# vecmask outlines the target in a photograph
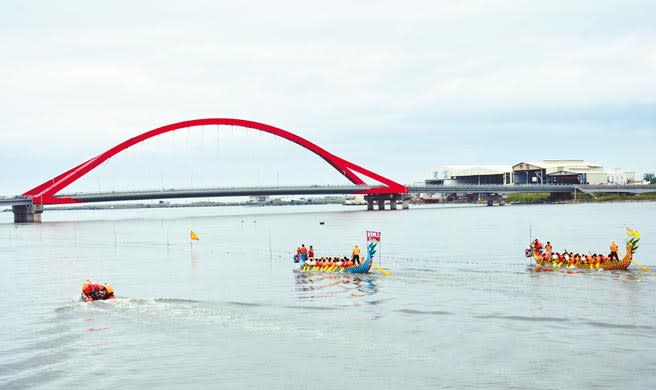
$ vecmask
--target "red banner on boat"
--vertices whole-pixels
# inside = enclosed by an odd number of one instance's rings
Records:
[[[380,242],[381,238],[381,232],[371,231],[366,231],[367,239],[367,241],[376,241]]]

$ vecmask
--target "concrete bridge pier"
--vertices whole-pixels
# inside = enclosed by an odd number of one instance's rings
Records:
[[[390,200],[390,209],[392,210],[396,210],[398,206],[399,203],[403,204],[402,205],[402,209],[406,210],[409,209],[409,199],[408,197],[401,194],[393,194]]]
[[[505,204],[505,200],[501,194],[487,194],[487,206],[493,206],[495,201],[497,202],[499,206],[504,206]]]
[[[397,210],[399,202],[403,202],[403,209],[408,209],[409,205],[409,198],[404,198],[404,194],[370,194],[364,196],[367,203],[367,210],[374,210],[374,205],[377,204],[378,206],[378,210],[385,210],[385,204],[388,200],[390,205],[390,210]]]
[[[364,196],[367,203],[367,210],[374,210],[375,208],[374,204],[377,204],[378,208],[378,210],[384,210],[385,205],[385,201],[387,197],[385,194],[369,194]]]
[[[28,205],[13,205],[12,210],[14,214],[14,223],[38,223],[42,222],[43,204],[30,204]]]

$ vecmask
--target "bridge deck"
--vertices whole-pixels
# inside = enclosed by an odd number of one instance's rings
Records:
[[[346,186],[306,186],[296,187],[292,186],[284,187],[254,187],[232,188],[196,189],[149,191],[100,193],[91,194],[83,193],[77,194],[61,195],[61,197],[67,197],[84,202],[96,202],[142,200],[186,198],[234,197],[237,196],[259,196],[292,195],[331,195],[352,194],[369,190],[376,187],[370,186],[366,186],[344,185]]]
[[[28,198],[6,198],[4,199],[0,199],[0,207],[8,207],[16,205],[28,205],[32,204],[32,200]]]
[[[150,191],[120,192],[62,195],[84,202],[94,202],[140,200],[187,198],[250,196],[303,195],[331,195],[354,194],[378,188],[387,188],[382,186],[367,186],[345,185],[343,186],[303,186],[269,187],[220,188],[208,189],[193,189]],[[548,185],[477,185],[439,186],[408,186],[409,193],[491,193],[496,194],[519,193],[537,193],[541,192],[558,193],[570,193],[576,190],[587,193],[615,192],[632,193],[656,192],[656,186],[636,186]]]
[[[70,198],[83,202],[100,202],[189,198],[233,197],[238,196],[324,195],[337,195],[362,193],[369,190],[388,187],[361,185],[325,186],[256,187],[196,189],[136,191],[125,192],[85,193],[62,194],[57,197]],[[570,193],[576,190],[586,193],[637,193],[656,192],[656,185],[627,185],[623,186],[611,185],[532,185],[452,185],[408,186],[409,194],[428,193],[468,193],[497,194],[520,193]],[[31,199],[24,197],[16,197],[0,199],[0,206],[27,205],[32,203]]]

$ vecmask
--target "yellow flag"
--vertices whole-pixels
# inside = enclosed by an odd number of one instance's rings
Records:
[[[626,234],[639,239],[640,237],[640,232],[636,230],[632,229],[628,227],[626,227],[627,232],[628,233]]]
[[[194,231],[190,231],[190,239],[193,240],[199,240],[199,238],[195,232]]]

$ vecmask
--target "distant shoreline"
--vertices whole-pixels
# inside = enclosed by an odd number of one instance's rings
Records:
[[[583,204],[606,203],[637,203],[652,202],[656,202],[656,199],[635,199],[633,200],[592,200],[594,201],[584,200],[548,201],[538,202],[511,202],[505,203],[508,205],[553,205],[576,204]]]
[[[188,203],[176,203],[162,202],[158,203],[120,204],[81,204],[73,206],[46,206],[44,210],[116,210],[166,208],[225,207],[241,206],[246,207],[266,207],[289,206],[323,205],[330,204],[341,205],[351,208],[355,206],[367,206],[356,204],[345,204],[343,200],[333,199],[308,199],[304,200],[292,200],[286,201],[276,200],[265,203],[241,202],[216,202],[208,201]],[[584,204],[595,203],[624,203],[647,202],[656,202],[656,193],[649,193],[634,195],[605,194],[594,197],[583,194],[577,195],[577,199],[551,199],[548,194],[541,194],[514,194],[506,199],[506,205]],[[482,201],[458,201],[427,203],[412,203],[416,205],[481,204],[486,204]],[[11,207],[0,211],[5,212],[12,212]]]
[[[649,202],[656,201],[656,193],[631,194],[605,193],[599,193],[594,196],[586,194],[576,194],[576,199],[569,193],[566,198],[561,195],[554,195],[547,193],[519,194],[512,194],[508,195],[507,202],[511,204],[568,204],[591,203],[626,202]]]
[[[46,206],[44,210],[109,210],[167,208],[211,207],[229,207],[238,206],[261,207],[292,206],[314,205],[337,204],[343,204],[344,199],[307,199],[303,200],[291,200],[287,201],[279,200],[275,200],[265,203],[243,202],[220,202],[206,201],[187,203],[171,203],[167,202],[153,203],[146,203],[128,204],[124,203],[106,204],[79,204],[68,206]],[[12,212],[11,208],[1,210],[4,212]]]

